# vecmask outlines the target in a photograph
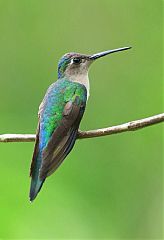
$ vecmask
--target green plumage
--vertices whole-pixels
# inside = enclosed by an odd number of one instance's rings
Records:
[[[31,168],[31,175],[32,177],[30,193],[30,199],[33,200],[36,196],[40,189],[46,177],[50,175],[54,172],[64,159],[71,150],[75,142],[79,124],[83,115],[85,108],[87,97],[87,91],[84,85],[74,82],[68,80],[64,78],[54,83],[49,87],[45,96],[40,106],[39,113],[39,126],[38,126],[36,142],[34,152]]]
[[[87,95],[86,88],[82,85],[78,83],[69,81],[70,80],[64,79],[60,79],[49,87],[41,105],[39,113],[40,117],[40,126],[41,130],[40,141],[40,146],[41,148],[45,147],[52,133],[60,123],[61,120],[63,115],[63,110],[66,103],[70,101],[74,102],[76,97],[78,97],[78,103],[76,104],[79,104],[86,101]]]

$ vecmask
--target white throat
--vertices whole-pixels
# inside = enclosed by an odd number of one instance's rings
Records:
[[[83,73],[85,74],[80,74],[82,73],[78,74],[72,75],[70,80],[74,82],[77,82],[84,85],[86,87],[87,91],[87,100],[88,100],[90,92],[90,86],[89,81],[88,72]]]

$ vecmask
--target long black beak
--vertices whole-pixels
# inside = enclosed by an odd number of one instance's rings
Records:
[[[116,49],[112,50],[109,50],[95,54],[91,55],[89,58],[92,60],[94,60],[107,55],[113,53],[126,50],[130,49],[132,47],[125,47]]]

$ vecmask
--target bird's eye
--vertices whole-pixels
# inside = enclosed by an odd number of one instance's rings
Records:
[[[80,64],[82,60],[80,59],[82,58],[73,58],[73,63],[76,64]]]

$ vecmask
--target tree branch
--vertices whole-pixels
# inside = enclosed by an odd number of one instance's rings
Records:
[[[98,137],[115,134],[130,131],[135,131],[140,129],[146,127],[159,123],[164,122],[164,113],[162,113],[154,116],[138,120],[133,121],[119,125],[105,128],[95,130],[85,131],[80,131],[79,129],[78,135],[78,139],[91,138]],[[0,142],[31,142],[35,141],[35,134],[4,134],[0,135]]]

